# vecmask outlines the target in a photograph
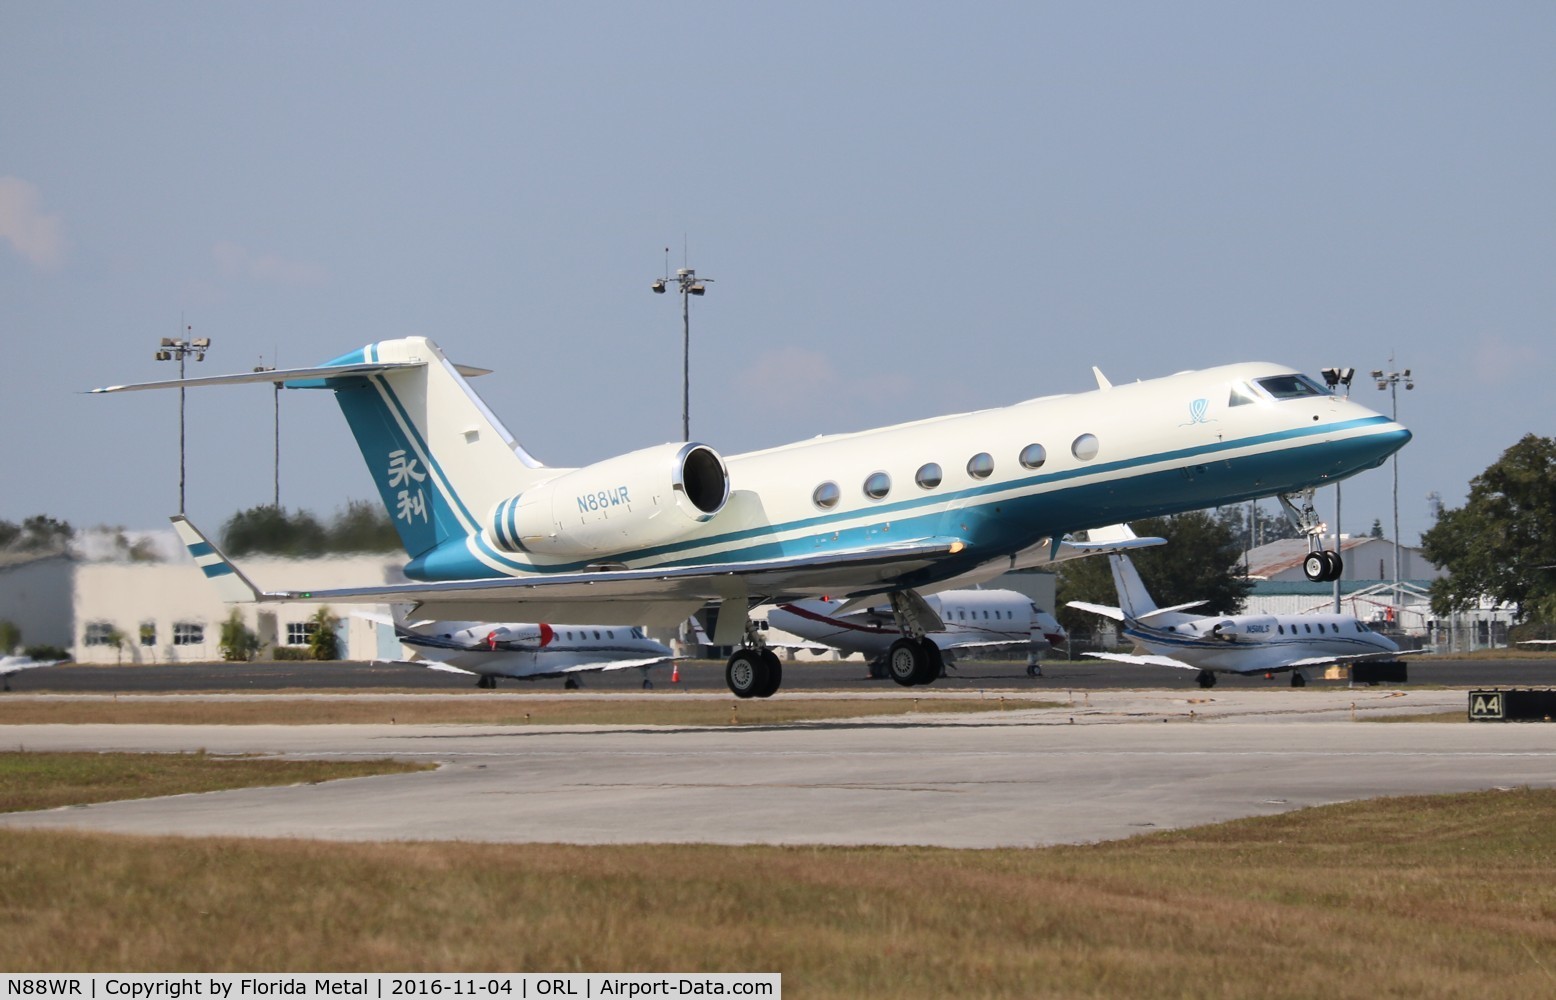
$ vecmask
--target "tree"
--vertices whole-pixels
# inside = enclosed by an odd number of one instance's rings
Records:
[[[1225,517],[1218,518],[1203,510],[1161,518],[1145,518],[1130,525],[1138,535],[1166,537],[1168,545],[1135,550],[1129,553],[1154,599],[1162,607],[1194,601],[1205,601],[1205,612],[1239,613],[1252,586],[1241,570],[1242,550],[1234,528]],[[1059,567],[1056,616],[1069,631],[1090,631],[1097,625],[1095,616],[1065,606],[1072,599],[1116,607],[1118,601],[1108,557],[1098,556],[1068,561]]]
[[[337,512],[328,529],[328,545],[331,552],[384,552],[396,550],[401,545],[398,534],[382,505],[370,501],[354,500],[348,502],[345,508]]]
[[[1372,526],[1369,532],[1369,537],[1375,539],[1382,539],[1385,537],[1382,523],[1380,519],[1375,518]]]
[[[221,627],[219,645],[224,660],[230,662],[246,662],[252,660],[262,644],[257,636],[243,621],[238,609],[233,608]]]
[[[291,556],[314,555],[325,550],[326,531],[312,514],[302,510],[290,516],[285,509],[272,505],[260,505],[234,514],[222,527],[222,544],[228,555],[241,556],[257,552]]]
[[[1476,606],[1483,598],[1514,607],[1518,621],[1556,622],[1556,440],[1529,434],[1504,452],[1497,462],[1471,481],[1468,499],[1464,507],[1443,511],[1432,528],[1421,537],[1426,558],[1449,573],[1431,585],[1431,603],[1434,614],[1443,615]]]
[[[340,622],[339,617],[332,614],[327,607],[321,607],[309,620],[313,627],[309,636],[308,646],[310,657],[315,660],[337,660],[340,656],[339,642],[336,630]]]
[[[74,536],[74,529],[67,523],[42,514],[27,518],[19,525],[8,521],[0,520],[0,548],[28,552],[51,551],[63,551]]]
[[[8,655],[22,645],[22,632],[19,626],[8,620],[0,620],[0,655]]]
[[[300,557],[341,552],[386,552],[399,548],[399,537],[388,515],[379,504],[366,501],[350,501],[343,510],[337,511],[327,528],[309,511],[290,512],[272,505],[261,505],[236,513],[222,526],[222,547],[232,556],[262,553]]]

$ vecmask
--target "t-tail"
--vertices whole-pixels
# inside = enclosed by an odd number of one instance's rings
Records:
[[[467,538],[478,533],[492,508],[538,480],[556,475],[526,453],[471,388],[464,375],[485,374],[484,370],[455,367],[433,341],[425,338],[408,338],[372,344],[319,366],[347,368],[350,373],[286,381],[287,388],[319,388],[333,390],[406,552],[414,562],[436,559],[436,553],[461,551]]]
[[[1129,619],[1139,619],[1158,609],[1133,563],[1126,555],[1116,553],[1108,555],[1118,599],[1120,612]],[[1088,531],[1088,540],[1094,543],[1116,542],[1136,538],[1135,533],[1124,523]]]

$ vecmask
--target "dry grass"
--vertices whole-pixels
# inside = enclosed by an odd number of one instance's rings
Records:
[[[387,844],[158,839],[0,831],[0,967],[9,970],[216,971],[363,970],[781,971],[787,995],[799,997],[1260,996],[1532,996],[1556,993],[1556,791],[1523,791],[1346,804],[1101,845],[1037,850],[961,851],[943,849]]]
[[[47,809],[70,805],[213,791],[244,787],[314,783],[341,778],[430,770],[434,765],[390,760],[360,761],[297,761],[266,758],[209,756],[203,753],[175,754],[32,753],[0,752],[0,812]]]
[[[472,724],[493,725],[560,724],[707,726],[777,724],[859,717],[906,715],[916,713],[966,713],[1057,707],[1059,703],[1022,699],[900,698],[821,699],[783,698],[740,701],[733,699],[681,699],[659,696],[624,699],[568,699],[560,697],[492,698],[469,696],[380,699],[358,695],[349,697],[182,699],[125,697],[114,699],[20,699],[0,701],[0,725],[93,723],[242,725],[251,724]]]

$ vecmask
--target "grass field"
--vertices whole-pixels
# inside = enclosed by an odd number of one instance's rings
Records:
[[[1517,791],[1346,804],[1084,847],[983,851],[912,848],[834,848],[379,844],[160,838],[0,831],[0,968],[10,971],[327,971],[340,970],[781,971],[787,995],[797,997],[1263,996],[1268,997],[1426,996],[1525,997],[1556,994],[1556,791]]]
[[[966,713],[1057,707],[1062,703],[1024,698],[881,698],[748,700],[653,697],[620,699],[578,700],[544,696],[520,699],[497,699],[472,696],[378,699],[357,695],[353,697],[190,699],[123,698],[96,700],[0,700],[0,725],[105,723],[241,725],[250,724],[482,724],[486,725],[577,724],[707,726],[779,724],[855,717],[905,715],[919,712]]]
[[[196,754],[133,754],[0,752],[0,812],[46,809],[63,806],[257,786],[314,783],[341,778],[431,770],[434,765],[390,760],[362,761],[303,761]]]
[[[1091,846],[1029,850],[405,844],[150,838],[0,831],[0,965],[6,971],[261,971],[404,970],[781,971],[793,996],[1298,996],[1337,995],[1530,996],[1556,994],[1556,792],[1519,790],[1341,805]],[[0,754],[0,808],[8,810],[410,769],[391,762],[335,764],[187,755]]]

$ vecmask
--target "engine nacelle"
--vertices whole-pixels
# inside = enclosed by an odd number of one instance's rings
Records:
[[[728,472],[720,456],[710,447],[695,443],[672,443],[630,453],[563,474],[497,504],[489,516],[486,534],[494,546],[502,551],[568,556],[589,556],[660,544],[681,538],[722,510],[729,496]]]
[[[1262,639],[1274,636],[1277,631],[1277,620],[1271,616],[1242,616],[1235,618],[1222,620],[1208,629],[1209,634],[1216,638],[1232,642],[1240,640]]]

